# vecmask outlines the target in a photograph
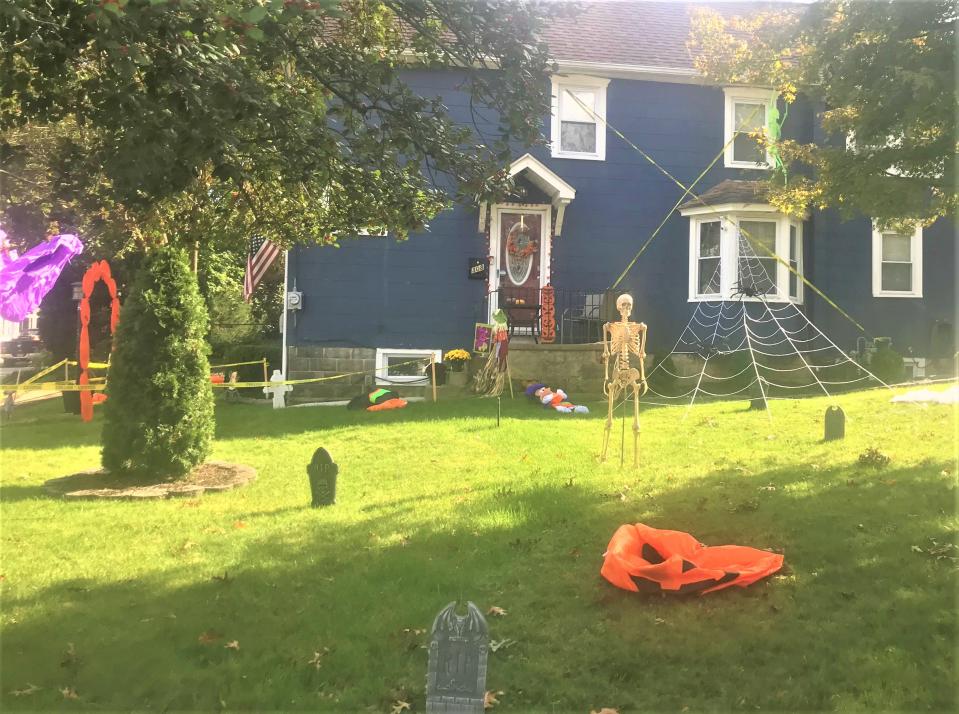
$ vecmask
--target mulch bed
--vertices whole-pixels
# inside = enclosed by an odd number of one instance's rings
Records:
[[[205,492],[217,492],[230,490],[247,484],[255,479],[257,470],[247,465],[216,461],[211,461],[194,468],[189,474],[180,479],[148,482],[99,470],[83,472],[46,481],[44,487],[52,495],[69,499],[149,499],[199,495]]]

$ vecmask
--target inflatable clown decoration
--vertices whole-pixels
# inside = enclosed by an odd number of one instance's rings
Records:
[[[568,395],[561,389],[553,390],[544,384],[540,383],[535,383],[528,386],[526,390],[526,395],[530,398],[540,402],[544,407],[553,409],[561,413],[589,413],[588,407],[581,405],[575,405],[568,401]]]

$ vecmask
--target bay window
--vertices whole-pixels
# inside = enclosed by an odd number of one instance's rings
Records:
[[[764,205],[752,205],[749,210],[691,209],[682,213],[690,217],[689,301],[743,299],[801,303],[803,299],[802,280],[797,276],[802,274],[802,222],[785,216]],[[743,292],[758,293],[757,297],[743,297]]]

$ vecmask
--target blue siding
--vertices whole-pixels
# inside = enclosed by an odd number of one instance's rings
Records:
[[[428,230],[411,236],[404,244],[383,237],[346,241],[341,248],[298,248],[290,253],[290,278],[304,294],[304,306],[290,330],[290,344],[386,347],[451,348],[470,344],[473,322],[485,319],[485,282],[466,280],[467,258],[487,255],[486,237],[477,232],[477,206],[459,206],[435,218]],[[554,240],[552,284],[559,289],[599,292],[609,287],[683,193],[681,189],[610,131],[604,161],[550,158],[548,147],[537,147],[530,152],[575,188],[578,194],[566,212],[562,235]],[[867,221],[842,224],[828,212],[806,224],[806,271],[810,279],[877,335],[893,336],[897,346],[911,345],[921,355],[934,319],[952,319],[955,250],[952,229],[944,224],[926,230],[925,300],[871,298],[871,235]],[[723,147],[724,97],[722,89],[705,86],[613,79],[607,89],[607,119],[684,184],[690,184]],[[620,287],[636,298],[635,317],[650,324],[650,351],[669,349],[688,320],[692,308],[688,301],[688,220],[675,212]],[[492,131],[495,115],[487,109],[471,115],[468,94],[460,89],[461,73],[420,71],[407,73],[409,85],[424,95],[440,94],[456,120]],[[855,343],[847,322],[806,291],[813,317],[846,348]],[[791,107],[784,135],[804,141],[812,141],[814,108],[801,100]],[[762,178],[763,172],[724,169],[722,157],[694,191],[703,192],[725,178]],[[523,147],[515,147],[516,158],[527,152]]]
[[[887,297],[872,297],[872,224],[867,218],[842,221],[836,211],[830,210],[815,215],[816,233],[811,281],[863,326],[870,337],[892,337],[894,349],[905,355],[930,356],[931,336],[937,320],[955,325],[957,299],[956,286],[956,243],[955,226],[950,221],[941,220],[923,230],[923,298]],[[845,350],[855,349],[857,337],[864,335],[858,328],[819,298],[810,298],[807,290],[807,298],[815,323]]]

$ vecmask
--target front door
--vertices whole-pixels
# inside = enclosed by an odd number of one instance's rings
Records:
[[[495,281],[493,287],[494,291],[490,298],[490,315],[499,307],[516,304],[537,305],[540,299],[540,290],[548,281],[549,233],[545,230],[549,219],[549,207],[537,207],[528,209],[507,207],[496,209],[494,219]]]

